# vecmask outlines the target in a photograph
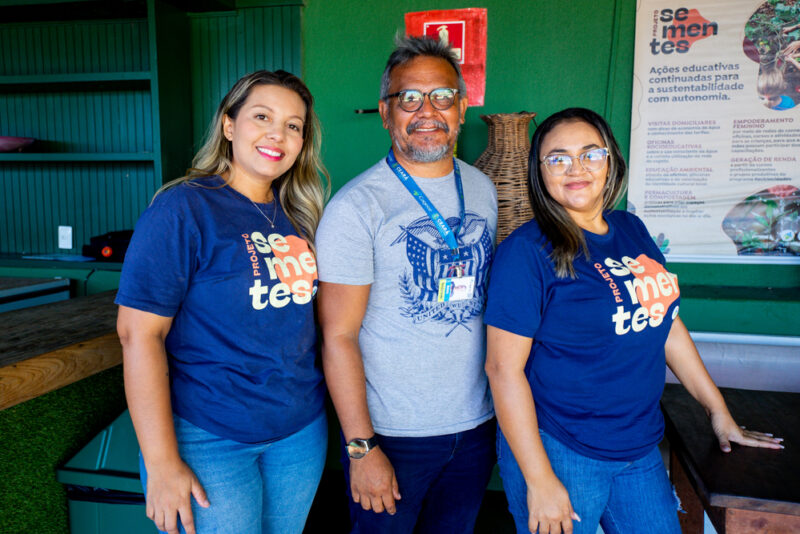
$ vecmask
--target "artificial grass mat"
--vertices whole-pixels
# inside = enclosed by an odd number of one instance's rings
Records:
[[[37,398],[0,412],[0,534],[69,534],[66,494],[63,485],[55,480],[55,470],[67,461],[126,408],[121,365]]]

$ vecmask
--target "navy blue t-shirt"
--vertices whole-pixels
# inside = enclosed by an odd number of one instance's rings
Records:
[[[316,335],[312,301],[317,285],[316,261],[305,240],[299,237],[279,205],[274,203],[258,205],[271,218],[276,213],[274,230],[247,198],[215,176],[176,186],[159,195],[139,219],[125,259],[116,303],[174,319],[166,341],[170,373],[173,412],[211,433],[232,440],[252,443],[278,439],[300,430],[315,419],[323,409],[324,386],[316,351]]]
[[[525,369],[533,393],[539,426],[577,452],[593,458],[615,460],[635,460],[648,453],[661,439],[664,425],[659,403],[665,380],[665,343],[679,305],[677,278],[665,270],[663,256],[638,217],[623,211],[604,213],[609,229],[605,236],[584,232],[590,253],[590,261],[581,254],[574,262],[577,279],[555,277],[554,263],[548,258],[553,248],[534,219],[514,231],[498,248],[491,273],[484,323],[534,340]]]

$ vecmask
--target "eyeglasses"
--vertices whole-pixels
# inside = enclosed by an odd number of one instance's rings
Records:
[[[442,87],[444,88],[438,88],[426,93],[416,90],[405,90],[395,93],[387,95],[386,99],[394,97],[398,97],[398,103],[401,109],[408,112],[417,112],[423,105],[425,96],[427,95],[432,106],[436,109],[442,111],[448,109],[453,106],[458,89]]]
[[[609,156],[608,148],[603,147],[588,150],[576,156],[572,156],[565,154],[556,154],[545,156],[541,161],[545,166],[550,174],[554,176],[561,176],[570,172],[572,168],[573,160],[577,158],[580,164],[585,171],[590,172],[601,170],[605,164]]]

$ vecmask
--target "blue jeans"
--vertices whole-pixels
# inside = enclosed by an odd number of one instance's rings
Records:
[[[464,432],[430,437],[395,437],[375,435],[380,447],[394,468],[402,498],[396,502],[396,515],[364,510],[352,500],[349,477],[349,459],[343,451],[343,461],[353,534],[460,534],[472,532],[477,515],[495,462],[494,441],[496,422],[493,418],[475,428]]]
[[[631,462],[599,460],[581,455],[540,429],[541,438],[555,474],[567,489],[573,509],[581,517],[581,522],[573,521],[573,534],[595,534],[599,523],[606,534],[615,534],[645,532],[649,534],[681,534],[677,515],[679,504],[667,476],[658,447],[642,458]],[[510,511],[513,515],[518,533],[529,533],[528,523],[527,486],[518,465],[502,432],[498,428],[497,439],[498,463]]]
[[[247,444],[221,438],[202,429],[179,417],[174,415],[175,428],[181,457],[194,472],[205,490],[210,504],[209,508],[201,508],[192,497],[192,510],[197,534],[266,534],[270,533],[289,534],[302,532],[324,467],[327,444],[327,420],[324,411],[317,419],[301,430],[283,439],[268,443]],[[140,454],[140,472],[143,486],[146,490],[147,474]]]

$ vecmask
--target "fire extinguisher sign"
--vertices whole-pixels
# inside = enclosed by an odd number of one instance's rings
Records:
[[[426,22],[423,26],[424,35],[431,38],[437,39],[451,46],[460,64],[464,64],[464,49],[465,21],[443,21],[441,22]]]
[[[406,34],[414,36],[425,36],[437,39],[451,46],[460,65],[467,87],[469,106],[480,106],[484,104],[486,60],[487,9],[482,8],[466,8],[468,9],[442,10],[409,13],[405,14]]]

